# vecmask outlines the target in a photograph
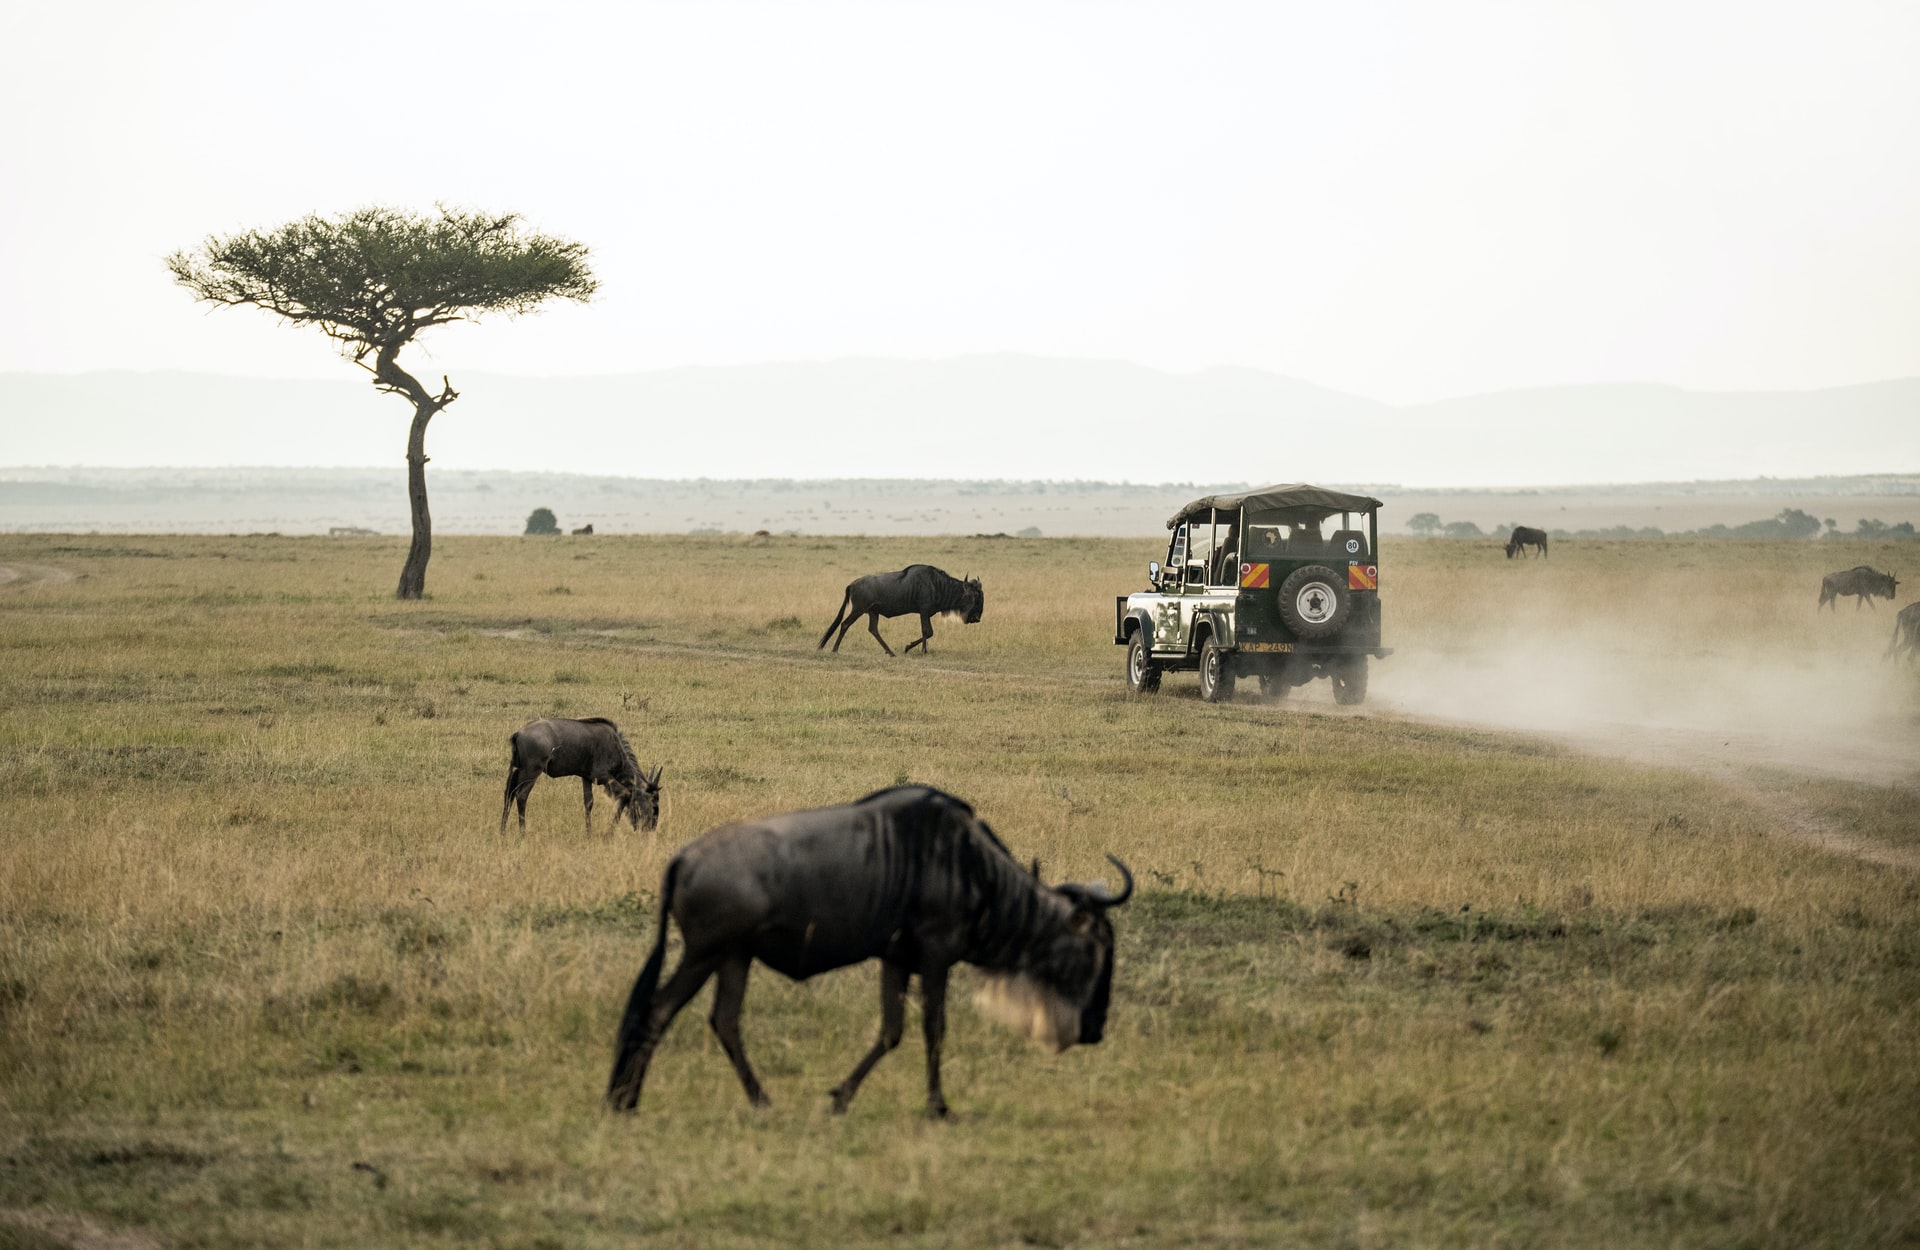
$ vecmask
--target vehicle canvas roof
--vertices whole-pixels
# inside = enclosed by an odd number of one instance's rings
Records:
[[[1307,484],[1285,484],[1264,487],[1244,492],[1206,496],[1187,504],[1166,523],[1170,529],[1197,513],[1215,509],[1231,511],[1243,507],[1263,511],[1297,508],[1314,510],[1322,514],[1335,511],[1350,512],[1370,511],[1383,506],[1380,500],[1365,496],[1349,494]]]

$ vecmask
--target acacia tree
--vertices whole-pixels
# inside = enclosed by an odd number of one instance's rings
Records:
[[[552,298],[587,301],[596,289],[584,245],[524,230],[518,214],[483,214],[440,207],[433,217],[374,206],[331,218],[312,215],[272,230],[208,237],[197,250],[176,252],[165,261],[176,281],[210,304],[257,306],[289,322],[315,325],[339,344],[343,354],[371,373],[376,389],[405,397],[414,407],[407,452],[412,540],[396,593],[397,599],[420,599],[431,549],[431,524],[426,495],[424,437],[429,420],[458,397],[446,376],[437,394],[397,364],[397,354],[423,330],[492,313],[525,315]]]

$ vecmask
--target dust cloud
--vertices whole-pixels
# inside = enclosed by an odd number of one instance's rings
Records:
[[[1612,596],[1604,584],[1583,591],[1574,578],[1551,594],[1539,594],[1496,621],[1469,622],[1464,612],[1441,612],[1398,631],[1396,654],[1375,663],[1369,705],[1427,721],[1536,733],[1584,751],[1720,774],[1756,767],[1920,790],[1920,667],[1881,659],[1892,629],[1892,611],[1817,613],[1797,595],[1775,604],[1759,597],[1673,612],[1675,600],[1654,592]]]

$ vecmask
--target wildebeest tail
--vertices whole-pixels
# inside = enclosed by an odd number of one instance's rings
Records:
[[[517,731],[510,736],[510,763],[505,785],[505,790],[500,821],[500,831],[504,833],[515,790],[520,778],[520,758],[518,750],[519,733]]]
[[[844,594],[842,604],[817,645],[816,649],[823,649],[835,630],[840,626],[850,604],[851,598],[851,586],[849,586]]]
[[[643,1046],[653,997],[657,989],[664,963],[672,898],[680,865],[676,857],[666,868],[660,894],[656,941],[630,993],[617,1034],[616,1053],[605,1097],[608,1106],[620,1110],[631,1109],[639,1100],[638,1074],[630,1071]]]

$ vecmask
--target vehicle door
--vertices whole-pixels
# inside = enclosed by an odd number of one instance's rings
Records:
[[[1190,546],[1190,525],[1183,521],[1175,527],[1169,546],[1167,561],[1161,572],[1160,593],[1154,600],[1153,615],[1153,649],[1159,651],[1185,651],[1187,647],[1187,629],[1189,613],[1185,610],[1184,581]]]
[[[1216,514],[1208,513],[1191,518],[1186,558],[1181,566],[1182,580],[1180,599],[1180,634],[1182,650],[1194,646],[1194,624],[1197,617],[1211,607],[1217,606],[1220,597],[1211,590],[1211,569],[1216,556],[1219,536]]]

